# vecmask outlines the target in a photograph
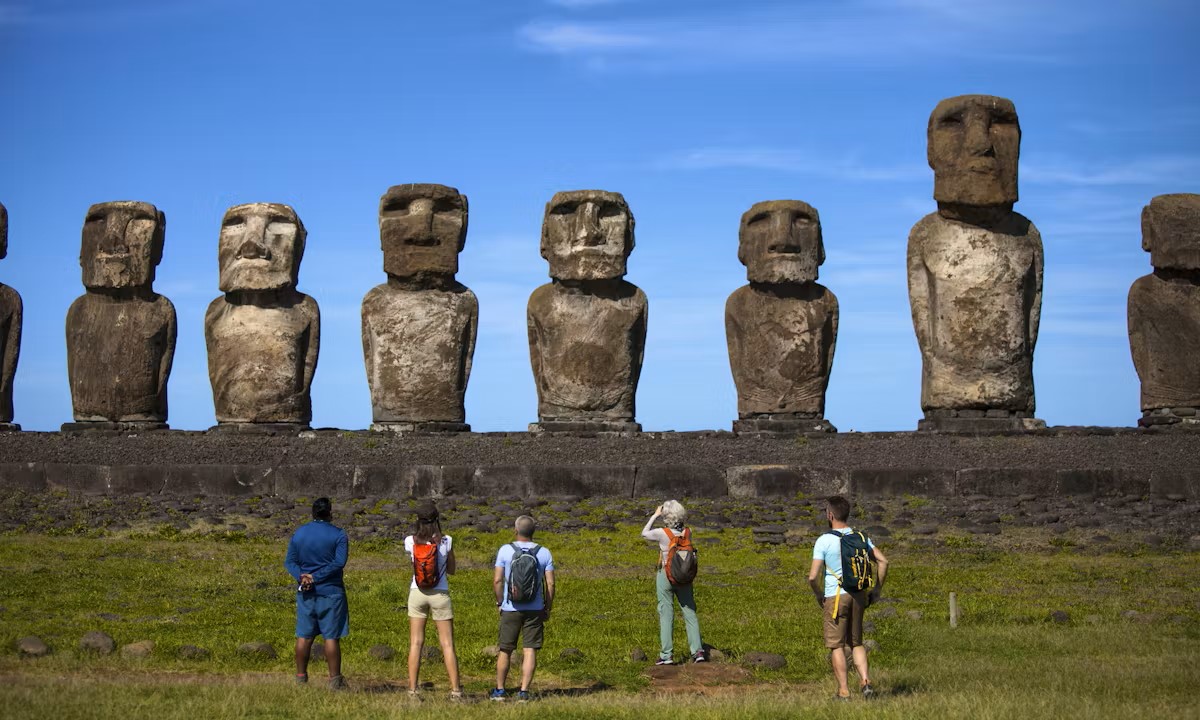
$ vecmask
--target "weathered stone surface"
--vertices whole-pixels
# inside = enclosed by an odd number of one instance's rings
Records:
[[[476,468],[468,491],[474,495],[484,497],[499,497],[509,493],[524,498],[580,496],[585,497],[594,495],[632,497],[636,481],[636,466],[489,466]]]
[[[816,496],[827,496],[837,494],[848,495],[851,491],[849,472],[838,469],[814,467],[799,467],[776,465],[730,467],[726,472],[726,480],[729,494],[736,497],[794,497],[799,493]]]
[[[682,465],[638,466],[633,496],[637,497],[660,496],[680,496],[717,497],[727,494],[726,474],[714,467]]]
[[[5,431],[20,430],[20,426],[12,423],[14,417],[13,398],[13,382],[19,358],[20,345],[23,323],[23,306],[21,297],[17,291],[0,282],[0,429]],[[0,203],[0,259],[6,258],[8,243],[8,212],[4,205]]]
[[[136,659],[142,659],[150,657],[153,653],[155,646],[155,642],[151,640],[144,640],[128,644],[121,647],[121,653],[124,657]]]
[[[385,644],[377,644],[369,647],[368,654],[371,658],[382,661],[387,661],[393,659],[396,654],[395,649]]]
[[[906,494],[936,496],[954,495],[955,483],[955,472],[951,470],[935,469],[892,468],[856,469],[850,471],[850,481],[853,494],[861,497],[896,496]]]
[[[261,641],[252,641],[238,646],[238,653],[245,656],[269,659],[274,659],[278,656],[275,648],[269,643]]]
[[[208,649],[190,644],[186,644],[179,647],[177,654],[180,659],[191,660],[202,660],[210,657],[211,653]]]
[[[168,298],[153,292],[155,269],[162,257],[166,224],[165,215],[150,203],[122,201],[95,204],[89,210],[83,227],[80,257],[83,283],[87,292],[72,303],[66,317],[67,362],[75,423],[69,425],[72,430],[87,429],[92,422],[96,429],[111,429],[111,422],[135,427],[164,428],[167,418],[167,383],[173,359],[177,332],[176,310]]]
[[[630,650],[629,657],[630,661],[635,662],[644,662],[648,660],[648,656],[643,649],[639,647],[636,647]]]
[[[82,651],[95,653],[103,655],[110,655],[116,648],[116,644],[113,638],[108,634],[98,630],[93,630],[86,633],[80,640],[80,647]]]
[[[1041,236],[1029,220],[1011,210],[1016,201],[1020,130],[1013,102],[1000,97],[971,95],[942,100],[931,114],[928,129],[928,161],[935,174],[934,194],[939,210],[919,221],[910,234],[908,248],[908,280],[912,317],[923,360],[921,404],[927,420],[918,429],[974,432],[1031,429],[1043,424],[1030,421],[1035,407],[1032,364],[1041,311],[1043,255]],[[962,422],[974,410],[983,424]],[[998,417],[994,410],[1009,411],[1007,417]]]
[[[295,290],[306,239],[304,226],[291,206],[272,203],[253,203],[231,207],[225,214],[219,240],[220,288],[225,294],[211,302],[205,317],[205,332],[216,416],[219,424],[274,423],[307,427],[311,419],[310,389],[318,358],[320,335],[319,309],[314,299]]]
[[[472,291],[456,281],[458,254],[464,247],[467,230],[468,199],[453,188],[432,184],[410,184],[391,187],[381,198],[379,221],[387,282],[369,291],[362,304],[362,338],[375,430],[466,431],[464,401],[478,328],[478,300]]]
[[[1130,289],[1128,299],[1128,330],[1133,361],[1141,382],[1142,426],[1200,422],[1196,415],[1200,405],[1200,194],[1173,194],[1154,197],[1142,212],[1143,249],[1150,252],[1154,272],[1135,281]]]
[[[750,284],[734,291],[727,300],[725,314],[726,335],[731,368],[737,390],[739,422],[733,428],[738,431],[828,431],[834,428],[823,420],[825,398],[836,341],[839,305],[833,293],[815,281],[825,257],[818,211],[799,200],[757,202],[741,218],[738,259],[746,266]]]
[[[787,666],[787,660],[781,655],[773,653],[757,651],[752,651],[746,653],[742,660],[747,664],[756,667],[771,669],[781,669]]]
[[[0,465],[0,487],[21,490],[31,492],[38,492],[43,491],[47,488],[43,463],[7,463]]]
[[[24,657],[41,657],[50,654],[51,650],[46,643],[36,636],[29,636],[20,638],[16,642],[16,647],[19,654]]]
[[[648,306],[646,296],[639,288],[623,280],[627,258],[634,245],[634,218],[621,194],[588,190],[557,193],[546,207],[541,242],[542,255],[549,261],[552,282],[536,289],[529,299],[527,317],[531,362],[538,394],[540,423],[569,422],[584,430],[609,431],[634,423],[636,390],[644,352]]]

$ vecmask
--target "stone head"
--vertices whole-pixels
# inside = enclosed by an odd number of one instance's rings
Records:
[[[155,269],[162,257],[166,224],[165,215],[152,204],[133,201],[116,201],[95,204],[89,208],[83,228],[80,257],[83,285],[89,289],[106,289],[151,288],[155,275]]]
[[[8,235],[8,215],[7,210],[4,205],[0,202],[0,259],[6,258],[7,253]]]
[[[248,203],[229,208],[223,218],[219,242],[219,287],[222,292],[269,290],[295,288],[305,245],[306,231],[298,216],[290,206],[276,203]]]
[[[1018,199],[1018,163],[1021,132],[1014,104],[1008,99],[984,95],[966,95],[941,100],[930,116],[927,133],[927,149],[928,161],[935,174],[934,198],[939,202],[976,206],[1012,206]]]
[[[546,206],[541,237],[541,254],[549,263],[551,277],[562,280],[599,280],[620,278],[626,274],[626,261],[634,246],[634,219],[622,194],[596,190],[557,192]]]
[[[1142,211],[1142,248],[1151,253],[1151,263],[1156,268],[1167,268],[1183,270],[1200,270],[1200,194],[1181,193],[1156,196]]]
[[[819,267],[825,258],[820,221],[817,211],[805,202],[794,200],[778,200],[756,203],[742,216],[739,233],[738,259],[747,267],[747,277],[752,282],[775,283],[799,283],[816,281]]]
[[[468,223],[468,199],[454,188],[436,184],[406,184],[390,187],[380,199],[379,223],[385,270],[390,276],[409,277],[423,273],[455,274],[458,269],[458,255],[464,247]]]

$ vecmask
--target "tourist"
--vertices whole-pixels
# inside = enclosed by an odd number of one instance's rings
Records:
[[[690,576],[694,576],[696,559],[689,528],[685,528],[686,512],[683,506],[675,500],[668,500],[656,509],[642,530],[642,537],[658,544],[658,567],[656,579],[660,636],[660,653],[655,665],[671,665],[675,663],[673,655],[674,606],[677,599],[683,616],[689,645],[690,659],[694,662],[706,662],[707,658],[702,642],[691,577],[676,577],[671,571],[672,555],[678,555],[685,565],[689,552],[691,565]],[[653,528],[654,522],[661,517],[664,528]]]
[[[855,533],[847,523],[851,505],[844,497],[834,496],[827,499],[826,515],[832,530],[821,535],[814,546],[812,563],[808,579],[818,605],[822,609],[825,646],[831,651],[831,660],[838,687],[836,700],[848,700],[850,695],[847,682],[848,668],[844,648],[849,647],[860,679],[863,698],[870,699],[875,694],[870,681],[867,656],[862,640],[864,609],[878,598],[887,574],[888,559],[864,533]],[[854,579],[843,569],[843,547],[856,548],[858,553],[871,558],[859,567],[865,589],[854,588]]]
[[[505,687],[512,652],[516,649],[519,635],[523,649],[520,687],[517,697],[518,701],[530,700],[529,688],[535,671],[538,651],[543,645],[544,623],[549,619],[555,595],[553,558],[549,550],[533,542],[536,525],[534,518],[523,514],[515,520],[515,541],[500,547],[496,557],[493,584],[496,604],[499,609],[499,652],[497,656],[496,686],[490,693],[490,700],[502,701],[508,698]]]
[[[330,689],[340,690],[347,686],[341,672],[340,639],[349,634],[347,600],[343,580],[343,570],[348,558],[348,539],[345,532],[331,523],[332,511],[330,499],[321,497],[312,504],[313,520],[297,529],[290,539],[284,566],[298,584],[296,598],[296,637],[295,658],[297,683],[304,684],[308,681],[307,668],[314,637],[319,634],[324,638],[324,652],[328,667]]]
[[[453,612],[448,587],[448,575],[454,574],[456,565],[451,536],[442,532],[438,509],[432,501],[425,501],[416,510],[416,522],[412,534],[405,538],[404,547],[413,562],[413,576],[408,597],[408,610],[410,633],[408,664],[409,696],[418,697],[418,680],[427,621],[431,617],[435,622],[442,654],[450,685],[450,698],[455,701],[463,698],[454,641]]]

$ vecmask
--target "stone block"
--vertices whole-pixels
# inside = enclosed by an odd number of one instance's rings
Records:
[[[174,494],[195,494],[225,496],[275,495],[275,468],[270,466],[232,465],[181,465],[169,467],[163,492]]]
[[[1055,471],[1026,468],[966,468],[955,472],[955,490],[960,495],[977,494],[1004,497],[1025,494],[1043,495],[1052,492],[1056,484]]]
[[[944,496],[953,495],[955,490],[955,471],[947,469],[878,468],[880,469],[854,469],[850,471],[850,493],[860,497],[883,496],[894,496],[906,494],[929,496]]]
[[[992,417],[960,417],[932,416],[918,421],[918,431],[924,432],[928,431],[953,434],[973,434],[978,435],[1016,433],[1047,428],[1044,420],[1033,418],[1007,417],[1002,418]]]
[[[1151,476],[1149,492],[1154,495],[1181,495],[1191,500],[1200,499],[1200,470],[1194,469],[1181,469],[1177,470],[1154,470]]]
[[[274,479],[274,493],[282,496],[341,497],[351,497],[362,494],[362,489],[356,486],[357,468],[350,465],[306,465],[282,465],[275,468],[272,474]]]
[[[653,497],[662,496],[685,497],[719,497],[728,494],[725,473],[717,468],[709,466],[669,465],[665,466],[639,466],[636,471],[636,480],[633,492],[633,497]]]
[[[481,497],[510,496],[516,495],[524,498],[574,496],[583,497],[596,496],[612,496],[633,497],[636,473],[635,466],[491,466],[475,468],[469,491],[471,495]]]
[[[20,490],[28,492],[44,492],[47,488],[45,469],[42,463],[5,463],[0,465],[0,487],[12,490]]]
[[[70,493],[87,494],[106,494],[109,490],[111,470],[108,466],[54,463],[44,463],[45,482],[47,489],[65,491]]]
[[[407,466],[401,469],[401,481],[409,496],[414,497],[441,497],[467,494],[470,490],[476,469],[469,466],[447,466],[424,465],[420,466]]]
[[[729,494],[736,497],[769,497],[794,496],[799,493],[816,496],[826,496],[836,494],[849,494],[851,486],[849,473],[844,470],[829,468],[776,465],[733,466],[726,470],[726,480]]]

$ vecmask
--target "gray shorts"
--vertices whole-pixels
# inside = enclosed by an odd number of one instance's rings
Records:
[[[517,645],[518,635],[521,635],[522,646],[527,649],[540,649],[543,643],[544,627],[543,610],[534,611],[501,611],[500,615],[498,647],[503,651],[509,652],[515,649]]]

